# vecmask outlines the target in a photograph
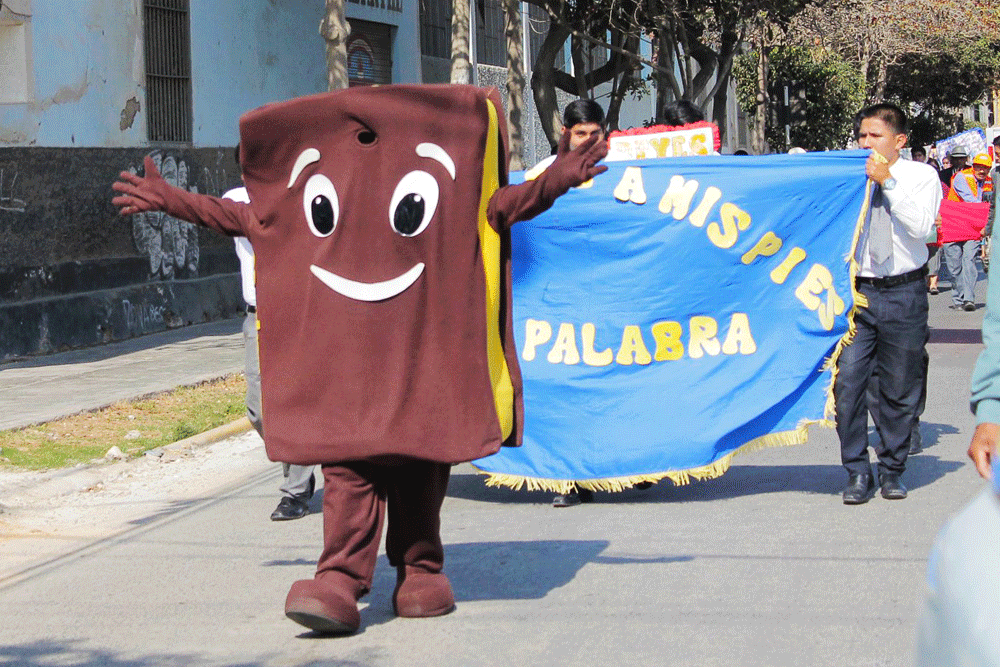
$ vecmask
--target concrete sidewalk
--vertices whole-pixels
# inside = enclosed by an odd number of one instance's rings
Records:
[[[242,371],[244,367],[243,345],[241,329],[243,318],[233,319],[189,326],[106,345],[27,359],[0,365],[0,429],[17,428],[103,407],[119,401],[197,383]]]

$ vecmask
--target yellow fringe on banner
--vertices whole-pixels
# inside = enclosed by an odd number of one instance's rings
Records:
[[[867,299],[855,288],[855,280],[859,267],[856,257],[856,250],[868,211],[873,183],[870,179],[866,182],[864,203],[858,217],[851,245],[850,253],[846,259],[849,264],[849,280],[853,297],[853,304],[847,316],[848,329],[824,363],[823,370],[830,370],[830,379],[825,391],[827,396],[823,420],[805,420],[799,423],[795,430],[765,435],[748,442],[724,457],[710,464],[691,469],[602,479],[580,480],[563,480],[527,477],[509,474],[480,471],[487,476],[486,487],[506,487],[513,490],[546,491],[562,494],[570,493],[578,487],[593,491],[620,492],[644,482],[656,483],[666,478],[678,486],[688,485],[692,479],[701,480],[718,478],[728,470],[734,456],[759,450],[767,447],[805,444],[808,440],[808,427],[814,425],[830,428],[835,428],[835,401],[833,392],[837,371],[837,361],[844,347],[852,341],[856,332],[855,315],[858,309],[868,307]]]
[[[487,476],[486,483],[487,487],[507,487],[513,490],[546,491],[565,494],[577,487],[604,492],[621,492],[643,482],[655,483],[667,478],[677,486],[688,485],[692,479],[698,480],[713,479],[721,476],[729,469],[733,457],[739,454],[756,451],[767,447],[803,444],[808,441],[808,428],[813,425],[833,428],[833,421],[825,420],[804,420],[794,430],[765,435],[751,441],[711,464],[690,469],[601,479],[579,480],[565,480],[538,478],[501,473],[480,472]]]
[[[849,255],[845,258],[849,265],[849,282],[853,297],[853,304],[847,316],[848,324],[848,330],[838,342],[829,358],[824,362],[824,370],[830,370],[829,384],[826,389],[827,397],[824,414],[825,419],[834,423],[836,411],[835,407],[834,388],[837,372],[837,361],[844,347],[852,342],[857,330],[855,320],[855,316],[859,308],[867,308],[869,305],[866,297],[856,289],[856,278],[859,267],[856,257],[857,246],[869,210],[872,192],[873,181],[869,178],[866,182],[864,202],[857,221],[850,249]]]

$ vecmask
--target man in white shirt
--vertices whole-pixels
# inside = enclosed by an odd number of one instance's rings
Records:
[[[248,238],[235,236],[236,253],[240,261],[243,298],[247,305],[247,312],[243,327],[245,354],[245,374],[247,385],[246,401],[247,415],[254,429],[263,437],[262,423],[260,374],[257,341],[256,293],[255,288],[254,253]],[[280,489],[282,496],[277,507],[270,516],[272,521],[292,520],[306,516],[309,512],[309,501],[313,495],[315,482],[312,467],[282,463],[284,478]],[[222,197],[249,204],[250,200],[246,188],[242,187],[227,191]]]
[[[908,493],[900,478],[909,452],[912,429],[917,420],[925,370],[923,357],[929,333],[927,321],[928,306],[925,282],[927,254],[925,240],[932,226],[941,201],[941,189],[935,169],[923,163],[898,159],[907,139],[905,113],[893,104],[877,104],[861,110],[854,120],[859,146],[873,151],[866,163],[866,173],[872,182],[873,198],[855,251],[858,268],[855,288],[868,302],[867,307],[859,308],[855,314],[856,335],[840,354],[834,388],[838,434],[843,464],[849,474],[849,482],[843,493],[844,504],[862,504],[871,499],[878,485],[885,499],[903,499]],[[865,391],[873,372],[878,373],[879,399],[878,404],[881,444],[876,446],[879,461],[877,485],[869,461]]]

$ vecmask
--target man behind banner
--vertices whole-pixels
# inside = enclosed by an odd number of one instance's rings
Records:
[[[873,497],[877,486],[869,461],[865,390],[874,371],[879,377],[879,422],[883,441],[876,447],[878,458],[878,484],[885,499],[904,499],[908,493],[901,480],[909,450],[912,427],[917,419],[924,374],[923,354],[928,337],[928,304],[925,284],[927,253],[925,242],[941,202],[941,190],[935,169],[925,164],[898,158],[907,141],[905,112],[893,104],[877,104],[861,110],[855,118],[855,131],[859,146],[873,151],[866,163],[866,173],[872,182],[872,200],[856,247],[857,273],[855,288],[868,305],[857,309],[854,319],[857,333],[839,356],[834,389],[838,435],[840,439],[842,462],[849,474],[849,482],[843,493],[844,504],[863,504]]]
[[[965,234],[944,240],[943,253],[948,269],[953,277],[952,297],[953,301],[952,309],[962,309],[969,312],[976,311],[974,294],[978,275],[978,269],[975,264],[975,257],[979,249],[981,229],[968,229]],[[954,202],[977,203],[988,202],[992,197],[992,184],[989,177],[992,161],[988,154],[980,153],[975,156],[972,166],[962,170],[953,176],[947,199]],[[944,210],[941,215],[949,222]]]

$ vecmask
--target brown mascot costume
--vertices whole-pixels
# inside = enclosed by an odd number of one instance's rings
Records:
[[[537,181],[507,186],[506,128],[497,91],[468,86],[395,86],[341,90],[269,105],[245,114],[240,121],[242,170],[251,201],[249,206],[169,187],[147,158],[144,177],[122,173],[114,202],[124,214],[156,210],[233,235],[248,236],[255,251],[263,406],[267,455],[275,461],[323,465],[324,546],[314,579],[295,582],[287,596],[286,616],[320,633],[350,633],[361,625],[357,602],[371,587],[384,515],[388,511],[386,552],[398,575],[392,604],[400,617],[429,617],[450,612],[455,598],[444,573],[439,517],[452,465],[492,454],[503,444],[520,444],[523,407],[510,308],[509,225],[542,212],[561,194],[607,169],[596,164],[606,153],[605,143],[591,141],[569,152],[566,133],[556,161]]]

